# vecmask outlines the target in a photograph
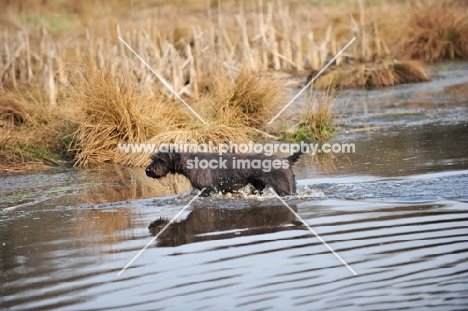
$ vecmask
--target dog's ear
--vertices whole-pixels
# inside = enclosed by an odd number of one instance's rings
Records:
[[[154,152],[150,157],[150,158],[153,162],[156,161],[162,161],[166,163],[168,163],[170,161],[169,154],[164,152]]]
[[[163,152],[158,154],[156,158],[156,159],[163,162],[167,167],[171,169],[171,173],[173,171],[174,167],[174,159],[176,154],[177,156],[177,153],[167,153]]]
[[[153,161],[157,160],[159,157],[158,158],[158,154],[156,151],[155,153],[153,153],[150,155],[150,159]]]
[[[166,159],[165,159],[167,163],[171,163],[172,165],[174,158],[174,154],[172,153],[166,153],[165,156]]]

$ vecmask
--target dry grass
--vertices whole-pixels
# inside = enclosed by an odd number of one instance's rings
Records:
[[[349,64],[335,67],[318,78],[314,83],[314,87],[323,89],[327,88],[331,85],[335,87],[343,89],[350,88],[366,88],[366,89],[385,86],[389,86],[401,84],[429,81],[430,77],[426,71],[422,63],[414,61],[383,60],[378,62],[364,63]]]
[[[147,161],[139,155],[133,157],[117,153],[117,144],[124,142],[149,142],[160,143],[185,141],[200,143],[211,141],[215,144],[231,140],[242,142],[259,134],[258,130],[270,132],[266,123],[276,111],[283,86],[274,79],[274,71],[300,72],[320,68],[355,35],[358,39],[337,62],[344,62],[345,58],[362,59],[364,63],[353,67],[342,66],[347,72],[335,71],[345,82],[336,82],[337,77],[330,76],[322,82],[325,87],[332,83],[345,87],[364,87],[421,81],[428,77],[416,63],[366,62],[372,58],[383,59],[393,54],[395,39],[387,39],[400,20],[393,18],[407,12],[409,6],[401,1],[396,3],[358,1],[354,2],[316,5],[308,2],[224,1],[218,11],[218,1],[185,1],[183,7],[166,0],[129,1],[113,0],[105,5],[101,2],[45,1],[21,0],[0,4],[0,8],[9,13],[0,20],[4,30],[0,35],[0,75],[1,88],[13,94],[29,93],[16,103],[10,97],[2,107],[2,128],[0,145],[6,162],[25,161],[29,157],[18,152],[19,135],[31,137],[31,129],[41,128],[40,145],[72,157],[76,151],[76,164],[82,166],[106,162],[114,162],[141,165]],[[323,117],[302,119],[298,128],[312,139],[325,139],[331,130],[326,108],[317,106],[306,114]],[[209,124],[203,125],[180,103],[152,73],[116,39],[121,35],[145,60],[173,86]],[[465,51],[463,46],[454,43],[450,53],[454,58]],[[457,29],[466,24],[457,17],[453,22]],[[79,127],[72,138],[69,134],[78,122]],[[38,137],[22,139],[37,144]],[[75,142],[74,152],[64,150]],[[29,127],[29,131],[18,131],[18,127]],[[459,0],[450,0],[461,7]],[[463,39],[467,32],[457,34]]]
[[[116,162],[118,155],[117,143],[142,143],[157,134],[175,128],[178,114],[174,108],[174,104],[163,95],[156,97],[143,96],[137,93],[134,87],[128,84],[123,77],[114,75],[110,66],[99,68],[97,64],[88,59],[86,65],[77,73],[73,82],[73,92],[70,99],[82,110],[85,116],[76,133],[77,148],[76,165],[83,166],[105,162]]]
[[[451,0],[424,7],[417,10],[404,28],[400,30],[401,34],[401,43],[397,49],[396,55],[401,58],[406,58],[422,60],[428,62],[439,61],[449,59],[468,59],[468,20],[467,18],[468,6],[465,1],[455,1]]]
[[[23,97],[16,93],[4,91],[0,91],[0,163],[42,163],[55,165],[59,159],[66,159],[72,156],[69,152],[72,142],[71,135],[76,128],[76,115],[68,116],[69,111],[63,108],[59,108],[52,110],[46,106],[29,104]]]
[[[254,70],[243,69],[232,81],[227,77],[222,75],[213,80],[209,87],[210,91],[206,98],[210,103],[212,110],[214,120],[221,120],[230,124],[233,119],[235,124],[241,124],[247,127],[258,128],[265,127],[267,123],[274,115],[275,111],[280,108],[281,100],[284,96],[284,87],[280,81],[273,75]]]
[[[303,141],[309,142],[312,141],[325,141],[332,137],[334,130],[331,120],[332,118],[332,107],[335,96],[334,90],[330,88],[326,91],[319,91],[310,93],[303,108],[303,113],[300,114],[300,117],[296,125],[285,131],[281,131],[278,133],[281,140],[298,142]]]
[[[428,81],[430,78],[422,63],[411,61],[401,61],[394,58],[382,35],[382,29],[378,23],[373,8],[366,9],[363,0],[358,0],[359,8],[359,14],[354,15],[350,14],[352,29],[357,40],[350,48],[354,54],[349,54],[343,59],[337,59],[336,66],[332,67],[320,76],[315,83],[314,87],[323,89],[327,89],[330,85],[341,89],[352,88],[370,88]],[[313,70],[309,76],[308,81],[314,77],[318,70]]]
[[[258,72],[251,72],[244,70],[237,76],[231,89],[230,95],[227,99],[227,105],[232,108],[238,110],[244,120],[244,124],[249,127],[260,128],[264,126],[273,117],[275,112],[279,106],[277,101],[282,97],[283,87],[271,74],[269,78],[263,76]]]
[[[13,93],[4,91],[0,91],[0,121],[2,127],[17,126],[26,123],[32,123],[33,121],[29,112],[26,105]]]
[[[205,83],[208,90],[206,97],[197,102],[193,106],[195,110],[200,112],[207,123],[195,122],[181,122],[171,129],[169,128],[157,134],[145,142],[149,144],[159,145],[169,143],[179,144],[184,143],[192,144],[211,143],[215,146],[232,141],[238,143],[245,143],[259,135],[256,129],[265,127],[278,105],[278,101],[282,96],[282,87],[279,81],[273,77],[263,74],[258,71],[252,71],[244,69],[239,74],[232,82],[227,76],[222,76]],[[119,162],[137,166],[143,166],[148,164],[148,156],[137,154],[132,156],[123,155]]]
[[[97,64],[88,59],[87,65],[76,75],[73,85],[76,92],[71,95],[71,100],[84,112],[85,116],[76,133],[77,149],[76,166],[86,166],[106,162],[121,163],[138,166],[148,165],[148,154],[133,154],[119,153],[118,143],[145,143],[159,145],[165,143],[206,143],[211,142],[215,145],[231,141],[245,142],[254,136],[253,126],[259,126],[265,123],[266,117],[260,118],[260,114],[271,110],[272,102],[280,89],[278,84],[264,80],[260,74],[255,72],[242,72],[232,83],[228,83],[226,96],[215,96],[209,100],[201,100],[193,107],[200,110],[200,114],[208,121],[206,125],[190,118],[191,114],[182,104],[162,94],[156,97],[142,95],[126,83],[125,78],[120,75],[113,74],[110,65],[99,69]],[[213,88],[220,88],[217,83]]]

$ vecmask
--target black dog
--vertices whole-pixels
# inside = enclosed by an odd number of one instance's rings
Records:
[[[286,158],[284,158],[274,155],[269,156],[262,154],[226,154],[220,155],[216,153],[195,153],[161,152],[154,153],[151,157],[152,163],[146,167],[146,176],[158,179],[165,176],[169,173],[176,174],[181,174],[187,177],[190,181],[193,187],[200,190],[204,188],[206,189],[201,196],[208,196],[213,193],[217,193],[220,191],[223,193],[234,192],[249,184],[259,191],[263,191],[268,186],[272,187],[278,195],[282,196],[295,194],[296,190],[295,178],[291,167],[298,160],[302,153],[299,151]]]

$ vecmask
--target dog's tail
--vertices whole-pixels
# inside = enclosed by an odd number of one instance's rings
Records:
[[[291,165],[295,163],[300,157],[303,153],[301,150],[299,151],[298,151],[288,157],[287,158],[287,159],[290,164]]]

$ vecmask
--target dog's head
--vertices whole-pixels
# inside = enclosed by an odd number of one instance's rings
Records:
[[[146,167],[145,171],[147,176],[153,178],[158,179],[166,176],[169,172],[174,173],[175,170],[174,155],[173,153],[162,152],[158,152],[151,155],[151,160],[152,160],[151,164]]]

